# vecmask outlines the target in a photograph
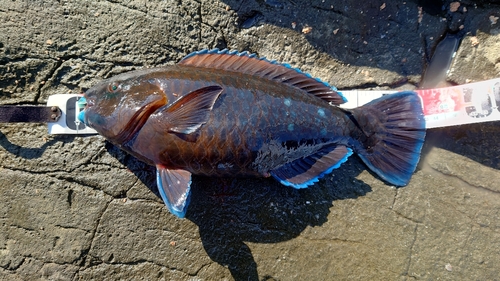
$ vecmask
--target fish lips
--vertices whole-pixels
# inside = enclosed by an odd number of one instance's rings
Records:
[[[78,116],[78,120],[83,123],[87,125],[88,125],[86,121],[85,120],[86,109],[93,106],[95,102],[94,99],[88,99],[88,100],[83,96],[78,100],[78,104],[83,106],[84,108],[83,110],[79,112]]]

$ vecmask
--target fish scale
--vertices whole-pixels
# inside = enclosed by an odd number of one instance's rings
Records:
[[[189,162],[198,162],[209,163],[205,166],[213,167],[224,161],[234,161],[237,166],[248,166],[250,160],[239,157],[233,158],[234,154],[241,155],[255,154],[259,149],[258,144],[263,142],[263,136],[270,135],[277,132],[281,135],[284,141],[295,138],[286,128],[288,124],[282,122],[286,114],[279,109],[283,107],[281,98],[268,97],[266,100],[263,91],[254,94],[251,90],[243,90],[240,81],[234,80],[234,87],[225,86],[225,94],[221,98],[221,104],[215,104],[208,122],[200,131],[199,141],[192,144],[188,143],[183,146],[183,151],[179,150],[173,153],[168,153],[170,164],[175,166],[182,165],[184,161]],[[196,87],[202,87],[213,83],[218,84],[229,83],[224,75],[221,79],[209,81],[204,85],[198,82]],[[149,138],[148,133],[141,132],[134,142],[142,142]],[[257,137],[252,131],[246,128],[269,128]],[[305,124],[307,128],[303,128],[300,138],[309,139],[313,136],[303,133],[314,124]],[[243,110],[243,104],[252,104],[254,109],[258,107],[262,110]],[[288,120],[298,125],[297,132],[301,129],[299,125],[304,122],[300,120]],[[163,147],[154,149],[155,153],[159,151],[168,151],[169,149]],[[218,175],[210,171],[202,171],[206,175]],[[241,146],[243,141],[250,143],[250,146]],[[262,112],[275,112],[266,117]],[[260,96],[259,104],[255,100],[255,95]],[[246,173],[253,174],[256,172],[241,170]],[[131,147],[131,150],[137,151],[138,147]],[[188,88],[182,91],[188,92],[192,89]],[[176,142],[178,138],[173,138],[172,143]],[[267,103],[266,110],[262,109]],[[209,75],[213,79],[214,73]],[[243,121],[248,123],[242,126]],[[256,85],[248,85],[253,88]],[[175,156],[183,154],[183,157]],[[235,95],[237,91],[241,94]],[[227,173],[221,170],[222,174]]]
[[[329,105],[325,103],[316,103],[319,105],[310,105],[314,97],[296,95],[301,98],[292,103],[304,103],[305,106],[299,107],[304,112],[295,119],[288,118],[286,113],[295,110],[294,106],[289,106],[290,110],[283,111],[283,96],[274,96],[268,95],[264,92],[265,88],[256,84],[258,80],[249,85],[249,79],[233,79],[230,73],[217,75],[213,72],[205,74],[197,73],[194,85],[200,88],[214,84],[221,84],[226,85],[220,104],[215,104],[208,122],[200,129],[198,142],[187,143],[175,136],[161,136],[163,142],[150,142],[151,133],[143,129],[135,139],[133,144],[129,144],[125,149],[136,152],[142,150],[141,143],[148,143],[148,153],[156,155],[160,151],[164,151],[165,159],[160,160],[168,166],[182,167],[193,172],[209,176],[226,176],[236,172],[242,175],[254,175],[259,174],[250,165],[264,142],[268,141],[265,136],[274,135],[277,142],[308,140],[316,137],[310,133],[321,129],[312,120],[308,115],[321,104],[326,112],[331,110]],[[231,162],[240,170],[228,170],[212,169],[222,163]],[[180,92],[190,92],[189,84],[185,81],[178,82],[174,81],[161,81],[162,86],[169,83],[184,85]],[[197,171],[187,163],[205,163],[202,169]],[[258,106],[260,110],[243,110],[243,104],[252,104],[254,109]],[[258,135],[254,134],[249,128],[266,128]],[[290,88],[280,89],[282,95],[298,90]],[[289,124],[295,124],[294,133],[287,129]],[[338,136],[334,129],[329,131],[334,136]],[[148,155],[148,159],[155,159],[154,155]],[[243,121],[247,121],[247,125],[241,126]],[[256,96],[260,97],[257,103]],[[204,78],[208,82],[202,82]],[[306,98],[306,102],[300,100]],[[271,114],[265,115],[266,111]],[[176,146],[172,150],[171,146]]]
[[[84,94],[88,104],[80,118],[110,141],[139,159],[157,167],[157,183],[160,194],[171,213],[184,218],[189,202],[191,174],[211,176],[244,176],[273,177],[283,184],[297,188],[304,188],[314,184],[320,178],[338,168],[354,152],[381,178],[394,185],[406,185],[417,165],[425,134],[425,126],[420,99],[414,92],[404,92],[380,98],[362,107],[350,110],[340,109],[337,105],[346,101],[343,96],[327,84],[285,64],[281,64],[248,54],[215,49],[196,52],[185,57],[178,65],[161,68],[141,70],[119,75],[94,86]]]

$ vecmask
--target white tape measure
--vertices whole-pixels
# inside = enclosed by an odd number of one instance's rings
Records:
[[[57,122],[49,123],[48,126],[49,134],[77,134],[81,135],[86,134],[97,134],[97,132],[87,126],[82,122],[78,120],[78,115],[82,109],[83,110],[82,106],[78,104],[78,100],[83,96],[80,94],[58,94],[49,96],[47,104],[49,106],[56,106],[60,108],[62,113],[61,117],[59,118]]]
[[[500,120],[500,78],[490,80],[467,84],[450,87],[420,90],[414,90],[421,98],[426,121],[426,128],[432,128],[466,124]],[[397,91],[365,91],[353,90],[351,91],[341,91],[344,96],[348,99],[348,102],[342,105],[343,108],[355,108],[363,105],[386,94],[393,94]]]

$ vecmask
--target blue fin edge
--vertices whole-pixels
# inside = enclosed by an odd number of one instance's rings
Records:
[[[242,52],[239,52],[235,50],[231,50],[225,49],[221,50],[217,48],[214,49],[204,49],[199,51],[193,52],[184,57],[181,61],[188,58],[199,55],[208,54],[224,54],[240,56],[244,56],[252,58],[258,58],[256,54],[252,54],[246,51]],[[269,60],[265,57],[261,57],[257,59],[277,65],[281,65],[289,69],[295,70],[297,72],[324,84],[326,86],[330,88],[334,91],[340,96],[341,96],[344,102],[347,102],[347,98],[340,92],[338,91],[336,87],[332,86],[326,82],[325,82],[318,78],[313,77],[308,73],[304,72],[297,68],[293,68],[290,64],[284,63],[280,63],[275,60]]]
[[[297,184],[282,180],[277,177],[272,173],[271,174],[274,178],[282,184],[286,186],[289,186],[297,189],[301,189],[306,188],[310,186],[319,181],[319,179],[330,173],[335,169],[339,168],[341,164],[345,163],[347,160],[353,153],[352,149],[348,148],[347,147],[347,151],[346,155],[335,164],[315,177],[310,180],[300,184]]]
[[[404,180],[401,176],[397,176],[386,173],[372,164],[370,160],[366,156],[362,154],[357,154],[367,166],[373,171],[381,178],[391,184],[397,186],[405,186],[409,183],[410,179],[413,174],[415,169],[413,169],[410,173],[404,175]],[[411,158],[408,162],[414,167],[416,167],[420,159],[420,152],[423,146],[424,141],[419,141],[415,146],[414,151]]]
[[[190,198],[189,194],[191,189],[190,186],[192,181],[189,181],[188,189],[186,190],[186,194],[188,194],[186,201],[185,208],[181,211],[179,211],[173,208],[173,207],[170,203],[164,191],[161,179],[160,173],[157,169],[157,174],[156,178],[157,182],[157,187],[161,197],[170,212],[180,218],[184,218],[186,214],[187,210],[188,205],[189,206],[190,202]]]
[[[391,184],[397,186],[406,186],[409,182],[416,168],[421,156],[421,151],[424,145],[426,133],[425,131],[426,123],[422,109],[420,97],[414,91],[403,91],[395,94],[387,95],[372,101],[361,107],[361,111],[368,106],[375,106],[376,109],[378,104],[389,99],[395,99],[407,96],[412,98],[407,102],[413,106],[411,110],[415,112],[416,116],[420,116],[420,118],[415,117],[420,123],[416,126],[423,131],[414,130],[415,134],[415,144],[411,153],[412,156],[408,159],[409,165],[413,170],[398,174],[392,174],[382,170],[372,163],[373,159],[371,159],[361,151],[357,151],[357,154],[366,165],[381,178]],[[389,130],[389,133],[385,132],[386,136],[392,134]]]

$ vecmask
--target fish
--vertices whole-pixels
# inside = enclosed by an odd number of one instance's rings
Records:
[[[144,162],[156,167],[156,177],[159,193],[170,212],[180,218],[185,217],[190,200],[192,175],[223,177],[272,177],[284,185],[299,189],[309,187],[341,165],[355,152],[371,171],[388,183],[397,186],[407,185],[416,168],[425,137],[425,124],[421,100],[415,92],[407,91],[384,96],[358,108],[347,110],[338,106],[347,100],[336,88],[293,67],[246,52],[212,49],[191,53],[176,64],[164,67],[136,70],[117,75],[101,82],[87,90],[82,98],[87,105],[79,115],[79,119],[115,145]]]

